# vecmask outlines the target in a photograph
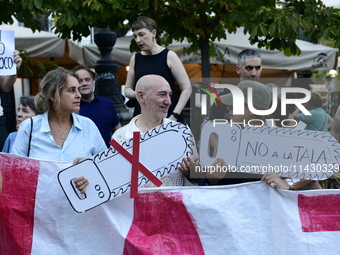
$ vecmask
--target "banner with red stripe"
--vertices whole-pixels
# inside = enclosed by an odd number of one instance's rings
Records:
[[[137,197],[133,200],[128,192],[84,213],[76,213],[70,205],[57,180],[57,175],[60,170],[70,166],[71,162],[67,163],[31,159],[0,153],[0,162],[4,181],[3,190],[0,194],[0,255],[43,254],[143,254],[147,255],[154,254],[237,254],[323,254],[327,255],[338,254],[336,244],[340,236],[340,223],[339,190],[287,191],[269,188],[265,183],[259,182],[225,186],[203,187],[174,187],[139,189]]]

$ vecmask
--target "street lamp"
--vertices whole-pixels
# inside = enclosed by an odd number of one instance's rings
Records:
[[[94,34],[94,40],[101,54],[101,55],[95,66],[96,74],[96,83],[95,92],[100,96],[109,98],[114,105],[116,109],[118,115],[122,123],[129,120],[131,118],[130,113],[126,107],[124,103],[124,98],[119,89],[118,86],[117,74],[118,68],[117,64],[114,61],[111,56],[111,52],[116,41],[117,35],[113,32],[106,28],[105,29],[101,28]]]

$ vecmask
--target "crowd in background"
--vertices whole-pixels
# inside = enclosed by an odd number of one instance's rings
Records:
[[[1,141],[0,148],[3,152],[41,159],[79,162],[109,148],[109,140],[114,139],[121,143],[130,138],[132,131],[145,132],[161,124],[170,121],[184,122],[182,112],[190,97],[192,90],[189,78],[181,62],[175,53],[162,46],[156,24],[152,19],[145,17],[140,17],[131,25],[134,38],[141,51],[131,57],[129,70],[125,86],[125,94],[130,100],[127,105],[134,108],[134,117],[128,125],[122,127],[115,108],[111,101],[106,98],[98,96],[94,91],[95,83],[94,75],[88,67],[81,65],[76,67],[71,71],[61,67],[47,73],[40,83],[40,92],[34,96],[24,96],[20,98],[17,115],[17,131],[10,134],[3,128],[6,121],[0,113]],[[263,84],[259,82],[262,70],[262,59],[258,52],[246,49],[239,54],[236,71],[240,76],[240,83],[234,84],[243,91],[245,99],[245,111],[244,115],[233,114],[233,97],[231,93],[221,96],[223,105],[218,107],[211,106],[209,119],[220,118],[232,119],[239,122],[243,119],[255,119],[260,120],[264,117],[255,115],[249,110],[247,99],[247,88],[251,87],[253,91],[253,106],[257,109],[265,110],[269,109],[273,101],[273,87],[277,91],[278,101],[280,101],[280,89],[274,84]],[[249,181],[262,180],[272,187],[284,189],[321,188],[317,180],[296,180],[292,183],[279,177],[273,173],[267,174],[260,178],[227,178],[223,175],[217,176],[205,176],[201,180],[191,179],[189,171],[198,164],[199,160],[197,154],[183,159],[178,173],[183,177],[184,181],[173,181],[179,185],[225,185]],[[312,115],[305,115],[298,107],[293,111],[287,110],[286,115],[282,117],[280,107],[270,116],[274,119],[279,119],[276,123],[279,127],[282,120],[301,121],[306,124],[306,130],[329,132],[339,142],[340,132],[340,106],[335,116],[330,116],[323,108],[323,102],[320,94],[312,92],[310,100],[303,105]],[[3,91],[9,91],[13,86],[16,76],[0,76],[0,86]],[[78,177],[75,181],[79,189],[84,192],[89,181],[85,177]],[[19,70],[22,61],[17,51],[14,51],[14,59]],[[228,165],[223,159],[217,159],[213,164],[220,165]],[[210,142],[214,151],[214,136]],[[181,92],[178,96],[176,86],[178,85]]]

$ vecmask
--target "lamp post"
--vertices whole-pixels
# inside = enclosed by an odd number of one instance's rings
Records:
[[[124,98],[121,93],[118,87],[118,81],[117,76],[118,66],[114,61],[111,56],[111,52],[116,41],[117,35],[113,32],[106,28],[105,29],[101,28],[94,34],[94,40],[101,54],[101,55],[95,66],[96,76],[96,81],[95,92],[100,96],[109,98],[114,105],[116,109],[118,115],[122,123],[123,124],[131,118],[130,113],[126,107],[124,103]]]

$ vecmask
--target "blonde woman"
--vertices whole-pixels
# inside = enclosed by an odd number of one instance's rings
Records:
[[[105,143],[96,126],[90,119],[76,114],[80,108],[80,102],[81,96],[79,92],[79,82],[77,77],[74,73],[60,67],[55,70],[48,72],[40,84],[40,91],[35,97],[35,106],[39,115],[32,118],[33,122],[28,119],[21,123],[18,133],[11,152],[18,155],[27,156],[34,158],[44,159],[67,162],[68,161],[73,161],[78,157],[87,158],[107,149]]]

